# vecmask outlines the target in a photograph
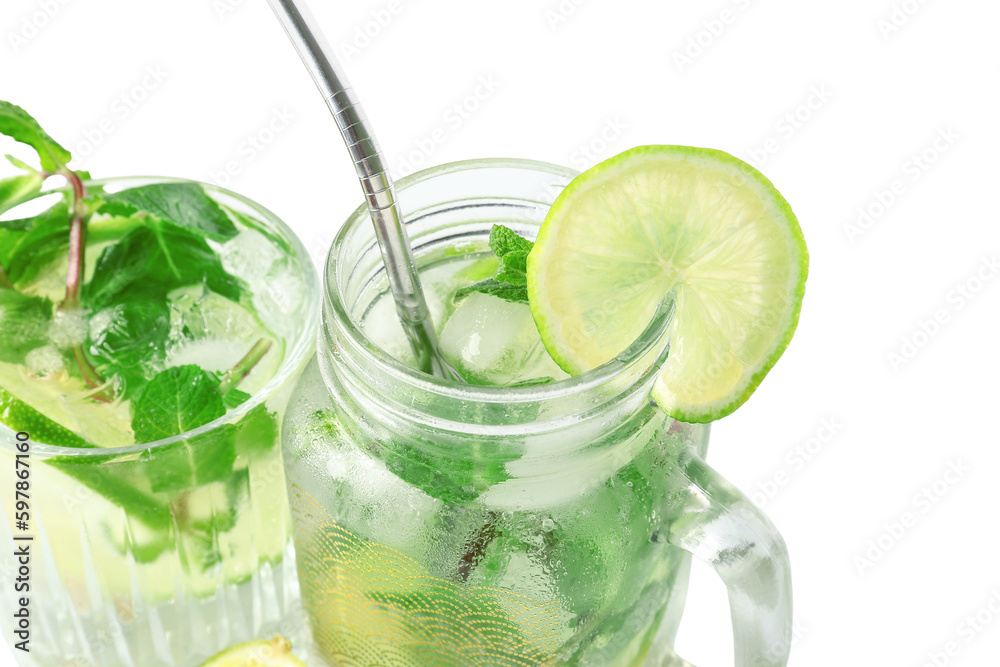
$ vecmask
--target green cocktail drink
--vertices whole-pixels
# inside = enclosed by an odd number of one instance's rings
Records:
[[[14,549],[28,544],[30,619],[27,664],[91,667],[195,665],[233,643],[280,632],[294,637],[301,624],[279,441],[280,428],[293,383],[311,354],[318,315],[316,278],[300,240],[269,211],[236,194],[199,183],[161,178],[86,180],[60,167],[75,188],[4,203],[26,216],[0,223],[0,482],[5,520],[0,525],[4,554],[0,585],[13,592],[19,571]],[[11,648],[26,640],[7,623],[3,633]]]
[[[444,356],[470,384],[441,380],[418,373],[398,322],[365,209],[350,218],[331,248],[318,362],[305,370],[284,426],[284,453],[303,601],[311,622],[314,663],[332,665],[612,665],[681,664],[672,649],[684,602],[690,552],[713,563],[734,592],[734,624],[748,631],[738,649],[739,665],[784,665],[789,614],[787,561],[780,535],[750,503],[703,463],[709,426],[674,421],[649,396],[668,354],[675,303],[669,298],[652,310],[634,342],[606,364],[571,378],[550,358],[528,307],[499,285],[482,286],[499,268],[490,230],[498,223],[529,239],[535,236],[553,198],[575,174],[541,163],[508,160],[459,163],[427,171],[400,182],[400,196]],[[516,271],[521,258],[504,256],[503,266]]]

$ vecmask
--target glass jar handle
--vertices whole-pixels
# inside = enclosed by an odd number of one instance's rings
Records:
[[[693,449],[687,449],[679,458],[679,473],[685,488],[684,507],[678,513],[679,518],[670,525],[667,540],[711,566],[720,576],[728,589],[734,637],[736,667],[785,667],[791,646],[792,604],[789,557],[783,539],[771,522],[751,501],[710,467]]]

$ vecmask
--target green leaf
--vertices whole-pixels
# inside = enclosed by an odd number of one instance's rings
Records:
[[[202,435],[177,441],[168,445],[146,451],[140,459],[144,463],[143,470],[149,479],[151,488],[155,492],[174,492],[228,479],[232,475],[236,457],[236,427],[232,424],[225,424]]]
[[[5,230],[15,232],[21,232],[30,230],[32,227],[34,219],[32,218],[23,218],[25,219],[5,220],[0,221],[0,231]]]
[[[492,278],[480,281],[458,290],[455,295],[456,301],[474,292],[488,294],[511,302],[528,303],[526,264],[528,254],[533,246],[532,242],[519,236],[512,230],[504,226],[495,224],[491,230],[489,246],[500,262]]]
[[[185,365],[167,369],[154,376],[134,402],[132,425],[137,443],[146,443],[182,434],[212,421],[224,415],[226,410],[218,388],[218,381],[212,375],[195,365]]]
[[[53,305],[48,299],[25,295],[13,289],[0,288],[0,361],[10,363],[23,363],[25,355],[30,351],[48,343],[47,333],[53,310]]]
[[[137,442],[150,442],[179,435],[215,420],[227,412],[215,377],[197,366],[186,365],[167,369],[153,377],[132,403],[133,415],[132,425]],[[185,439],[144,452],[140,460],[146,462],[144,468],[154,492],[175,491],[225,479],[232,474],[235,457],[236,427],[230,423],[198,436]]]
[[[92,455],[84,457],[55,457],[48,460],[48,464],[70,476],[111,502],[123,508],[130,518],[141,522],[152,529],[169,531],[173,523],[170,508],[165,499],[158,498],[140,489],[141,472],[147,465],[137,460],[122,460],[116,455]]]
[[[104,195],[104,204],[100,211],[117,215],[131,215],[142,212],[150,214],[181,227],[191,229],[216,240],[225,240],[236,235],[238,231],[223,209],[196,183],[159,183],[128,189],[117,193]]]
[[[9,154],[5,154],[5,158],[14,166],[23,170],[33,173],[37,172],[38,170],[16,157]]]
[[[94,310],[104,309],[128,288],[140,282],[146,273],[156,246],[155,238],[147,228],[138,228],[128,233],[117,243],[104,249],[97,260],[92,278],[83,288],[84,301]]]
[[[93,277],[83,289],[84,301],[93,309],[103,309],[127,292],[134,294],[164,294],[178,287],[205,282],[212,291],[237,302],[244,291],[240,282],[225,271],[218,256],[209,246],[205,240],[193,232],[165,221],[151,220],[147,225],[130,231],[117,243],[104,249],[97,261]]]
[[[40,192],[44,178],[41,173],[35,173],[11,177],[0,180],[0,214],[23,202],[26,198]],[[23,224],[23,221],[0,221],[0,227],[8,229],[17,229],[11,226],[11,222]]]
[[[239,422],[236,426],[236,450],[238,455],[252,458],[273,450],[280,440],[277,414],[267,410],[266,406],[262,403],[249,411]],[[235,393],[244,393],[237,390],[228,393],[226,398]]]
[[[134,298],[123,301],[93,315],[91,319],[90,355],[97,363],[102,376],[107,378],[114,374],[125,380],[125,395],[131,395],[145,383],[149,369],[154,361],[163,359],[170,332],[170,311],[165,295],[150,295],[143,298]]]
[[[0,101],[0,134],[4,134],[19,142],[29,145],[38,153],[43,169],[49,172],[56,172],[72,159],[70,152],[61,146],[44,131],[34,118],[20,107],[5,101]]]
[[[529,240],[522,237],[509,228],[495,223],[491,229],[489,244],[491,250],[498,257],[502,257],[510,253],[523,252],[528,252],[532,249],[534,244]]]
[[[16,283],[23,277],[37,271],[58,253],[64,252],[68,246],[69,229],[71,221],[67,204],[61,201],[37,216],[24,220],[8,222],[10,231],[0,230],[0,261],[6,268],[10,280]]]
[[[527,285],[526,262],[529,251],[516,251],[506,254],[500,258],[500,265],[494,277],[498,281],[521,285]]]
[[[519,285],[508,282],[502,282],[494,278],[490,278],[473,284],[456,291],[455,296],[456,301],[461,299],[474,292],[482,293],[500,298],[510,302],[528,303],[527,285],[523,284]]]
[[[224,405],[229,410],[233,410],[241,405],[250,398],[250,394],[237,389],[232,389],[223,396]]]

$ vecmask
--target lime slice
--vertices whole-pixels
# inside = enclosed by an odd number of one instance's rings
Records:
[[[305,667],[304,663],[291,654],[291,644],[289,640],[280,635],[275,635],[270,641],[258,640],[247,642],[230,648],[203,663],[201,667]]]
[[[530,308],[547,350],[563,369],[575,375],[611,360],[638,337],[669,290],[676,286],[676,306],[670,355],[656,383],[652,396],[670,416],[685,422],[709,422],[728,415],[747,400],[787,346],[797,324],[808,266],[808,255],[800,227],[786,200],[760,172],[733,156],[717,150],[675,146],[648,146],[632,149],[606,161],[575,178],[555,201],[541,228],[527,264]]]

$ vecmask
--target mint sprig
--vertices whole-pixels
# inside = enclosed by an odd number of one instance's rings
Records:
[[[495,224],[491,229],[489,247],[499,261],[499,265],[493,276],[458,290],[454,299],[459,300],[474,292],[487,294],[511,302],[528,303],[526,265],[527,257],[534,244],[503,225]]]

